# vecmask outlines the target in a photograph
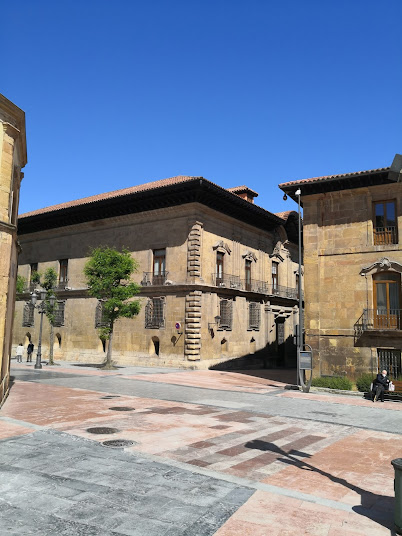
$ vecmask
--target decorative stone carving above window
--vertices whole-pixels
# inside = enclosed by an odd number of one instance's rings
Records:
[[[268,256],[271,258],[274,258],[281,262],[283,262],[285,258],[284,256],[288,257],[290,256],[289,251],[285,248],[283,246],[282,242],[278,241],[275,246],[272,253]]]
[[[213,247],[214,252],[215,250],[219,251],[223,253],[227,252],[230,256],[231,252],[231,250],[227,243],[221,240],[222,241],[217,242]]]
[[[249,251],[248,252],[242,255],[242,256],[245,260],[249,260],[252,261],[257,262],[257,259],[258,260],[256,256],[253,252]]]
[[[361,269],[360,275],[365,275],[371,272],[387,271],[392,270],[396,272],[402,273],[402,265],[385,257],[368,266]]]

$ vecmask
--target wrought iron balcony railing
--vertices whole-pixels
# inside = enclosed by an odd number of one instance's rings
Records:
[[[212,276],[213,286],[231,288],[260,293],[271,296],[275,296],[297,300],[299,295],[297,288],[292,288],[276,285],[269,284],[263,281],[251,279],[240,279],[240,277],[226,274],[222,275],[214,273]]]
[[[242,283],[239,276],[235,276],[226,274],[217,274],[213,273],[212,276],[213,285],[219,287],[233,288],[238,289],[242,289]]]
[[[167,279],[169,272],[165,271],[166,272],[162,272],[159,274],[155,274],[152,272],[143,272],[143,278],[140,284],[143,286],[149,286],[164,285]]]
[[[380,245],[397,244],[398,242],[397,231],[397,227],[393,226],[389,226],[387,227],[376,227],[373,232],[374,232],[374,245]]]
[[[365,331],[382,331],[384,330],[393,331],[402,329],[402,309],[391,309],[379,308],[377,309],[364,309],[362,314],[355,324],[354,326],[355,336],[360,337]]]

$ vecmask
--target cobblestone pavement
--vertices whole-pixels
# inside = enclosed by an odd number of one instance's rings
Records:
[[[264,378],[231,372],[159,370],[129,367],[107,372],[92,368],[69,365],[36,371],[29,365],[13,364],[14,383],[8,399],[0,412],[0,508],[2,523],[1,535],[58,535],[237,536],[335,536],[379,536],[393,534],[393,471],[390,461],[401,456],[401,403],[373,404],[362,397],[288,391],[273,370]],[[113,448],[104,445],[111,440],[128,442],[125,447]]]

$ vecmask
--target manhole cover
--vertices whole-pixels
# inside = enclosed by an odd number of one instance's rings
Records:
[[[109,440],[102,442],[102,445],[108,447],[117,448],[121,448],[134,445],[138,443],[135,442],[130,440],[118,439],[116,440]]]
[[[88,433],[95,434],[113,434],[118,432],[121,430],[115,429],[117,428],[105,427],[94,427],[86,430]]]
[[[119,406],[115,407],[111,407],[108,409],[115,411],[131,411],[135,410],[135,408],[122,406]]]
[[[120,397],[120,395],[106,395],[102,397],[99,398],[102,399],[106,399],[106,400]]]

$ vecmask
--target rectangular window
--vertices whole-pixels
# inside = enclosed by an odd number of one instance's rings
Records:
[[[233,307],[233,300],[221,299],[220,302],[220,316],[219,329],[223,329],[230,330],[232,329]]]
[[[251,291],[251,260],[246,259],[245,262],[245,290],[250,291]]]
[[[63,288],[67,286],[68,278],[68,259],[63,259],[59,261],[59,287]]]
[[[152,328],[156,329],[165,327],[165,297],[159,297],[157,298],[150,298],[147,303],[145,307],[145,328]]]
[[[99,328],[108,326],[108,323],[106,317],[105,319],[104,310],[104,306],[102,301],[98,301],[98,303],[96,307],[95,316],[95,328]]]
[[[224,253],[218,252],[217,251],[216,262],[216,286],[223,286],[224,280],[223,281],[224,275]]]
[[[29,287],[30,291],[32,291],[37,287],[39,283],[38,280],[39,276],[38,271],[38,263],[31,263],[30,266],[30,276]]]
[[[374,237],[374,245],[381,245],[394,244],[398,243],[396,210],[396,205],[395,201],[382,201],[374,203],[374,223],[373,227]]]
[[[54,325],[55,327],[59,327],[64,326],[65,302],[66,303],[65,301],[56,301],[56,305],[54,315],[55,316]]]
[[[165,283],[166,277],[166,249],[158,249],[153,251],[153,278],[152,285],[161,285]]]
[[[389,377],[396,380],[401,374],[401,350],[395,349],[377,348],[378,366],[378,372],[381,372],[383,370],[387,370]]]
[[[35,309],[32,303],[28,302],[24,305],[22,326],[25,327],[33,327],[34,325],[34,313]]]
[[[248,307],[248,313],[249,324],[248,329],[253,330],[259,330],[260,326],[260,303],[253,302],[249,302]]]
[[[279,282],[279,263],[274,261],[272,263],[272,293],[275,294],[278,292]]]

